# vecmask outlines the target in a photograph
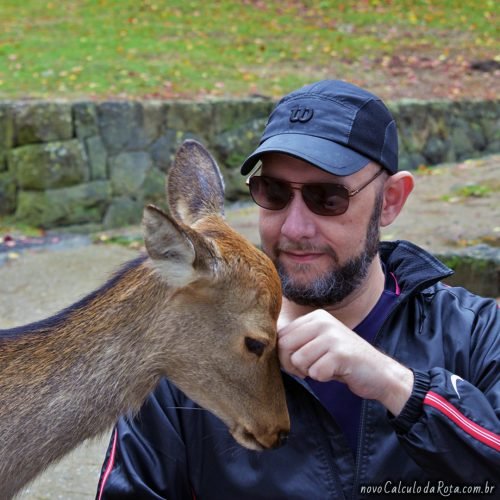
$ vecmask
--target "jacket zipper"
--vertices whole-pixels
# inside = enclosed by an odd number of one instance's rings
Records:
[[[352,499],[355,500],[358,498],[357,493],[359,481],[360,472],[361,456],[361,451],[362,447],[365,424],[366,414],[366,407],[367,403],[365,399],[362,402],[360,422],[358,437],[357,450],[355,460],[355,472],[353,484],[352,495]]]
[[[360,471],[362,458],[361,456],[362,444],[364,440],[365,424],[367,409],[367,400],[363,400],[362,402],[357,447],[355,459],[355,472],[351,499],[355,500],[358,498],[357,493],[359,482]],[[410,294],[406,293],[401,293],[392,309],[386,317],[375,336],[372,343],[373,347],[378,348],[377,341],[380,334],[383,330],[385,324],[395,313],[408,298]]]
[[[404,303],[412,296],[415,296],[419,292],[445,278],[453,273],[443,265],[439,276],[435,276],[415,284],[409,290],[401,290],[401,294],[379,329],[373,340],[372,344],[375,348],[379,347],[377,341],[387,322]],[[361,453],[365,430],[367,408],[368,402],[364,399],[362,404],[359,431],[358,438],[354,477],[352,495],[352,500],[357,500],[357,493],[360,477],[359,479],[362,458]],[[420,334],[423,326],[423,321],[421,321],[420,330]]]
[[[365,425],[368,401],[363,399],[362,404],[358,437],[357,450],[355,461],[355,471],[352,494],[352,499],[355,500],[358,498],[357,493],[359,482],[361,463],[362,458],[361,455],[362,444],[364,439]],[[401,306],[401,305],[407,301],[411,294],[415,294],[419,288],[423,289],[427,287],[427,283],[424,287],[422,283],[420,287],[414,287],[408,292],[402,293],[385,319],[374,338],[372,343],[373,347],[378,348],[380,347],[377,342],[381,332],[382,332],[386,323],[395,313]],[[422,330],[422,322],[419,329]]]

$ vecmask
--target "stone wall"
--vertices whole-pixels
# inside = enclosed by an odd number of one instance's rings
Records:
[[[451,286],[462,286],[475,293],[487,297],[497,298],[500,304],[500,248],[492,247],[485,244],[481,244],[476,246],[460,249],[449,250],[447,252],[435,254],[436,257],[449,267],[454,270],[454,274],[444,281]]]
[[[121,102],[0,102],[0,216],[9,215],[20,221],[45,228],[70,227],[82,230],[92,230],[115,227],[138,222],[146,201],[164,205],[164,178],[176,149],[185,138],[195,138],[204,143],[217,159],[225,177],[227,199],[234,200],[246,195],[244,180],[239,174],[238,167],[247,154],[256,146],[274,102],[262,99],[195,102]],[[388,104],[398,123],[400,134],[400,168],[412,169],[422,164],[432,165],[500,152],[500,101],[476,102],[427,102],[406,100]]]

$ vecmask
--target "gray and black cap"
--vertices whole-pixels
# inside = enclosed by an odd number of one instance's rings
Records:
[[[396,173],[398,168],[398,140],[396,124],[391,114],[381,99],[373,94],[347,82],[336,80],[324,80],[304,87],[289,94],[281,99],[270,115],[258,148],[246,159],[241,168],[241,173],[246,176],[258,162],[262,154],[269,152],[280,152],[299,158],[335,175],[341,176],[350,175],[360,170],[371,161],[377,162],[391,174]]]

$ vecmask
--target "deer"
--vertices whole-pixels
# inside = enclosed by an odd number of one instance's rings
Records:
[[[222,420],[238,444],[254,451],[282,446],[291,428],[277,352],[277,321],[281,305],[281,287],[277,272],[268,257],[228,225],[224,217],[224,182],[215,159],[199,142],[189,139],[180,146],[168,174],[166,190],[169,213],[153,205],[145,206],[142,220],[145,252],[124,265],[103,286],[51,317],[26,325],[0,331],[0,496],[2,500],[12,498],[50,464],[60,459],[84,440],[96,437],[109,430],[120,416],[134,416],[163,376],[167,378],[198,404]]]

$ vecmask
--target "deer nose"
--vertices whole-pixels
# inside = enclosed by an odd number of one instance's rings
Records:
[[[275,445],[274,444],[273,448],[278,448],[286,444],[288,440],[289,434],[289,432],[287,431],[283,431],[283,430],[279,432],[278,435]]]

